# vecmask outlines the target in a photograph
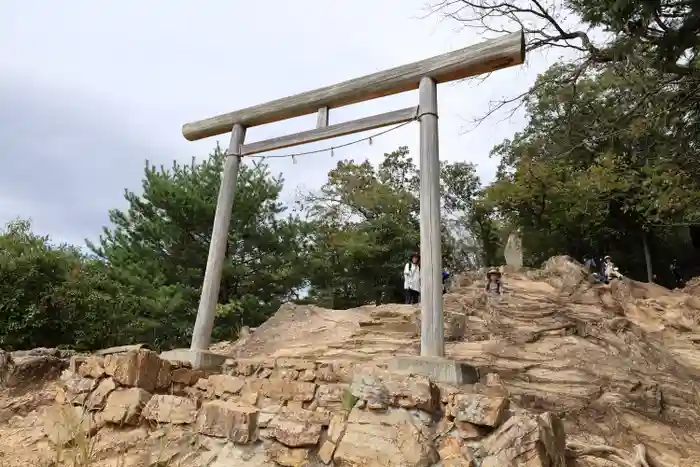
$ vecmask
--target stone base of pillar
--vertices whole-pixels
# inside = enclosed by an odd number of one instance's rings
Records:
[[[388,369],[393,372],[402,373],[413,374],[427,377],[435,382],[455,385],[472,384],[476,383],[479,379],[478,372],[476,368],[466,363],[439,357],[401,356],[389,361]]]
[[[207,351],[188,349],[173,349],[175,350],[166,351],[160,354],[160,358],[176,364],[182,362],[190,364],[193,369],[212,370],[220,369],[228,357],[228,356]]]

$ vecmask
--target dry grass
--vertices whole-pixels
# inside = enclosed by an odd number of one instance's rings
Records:
[[[49,465],[78,467],[89,466],[94,456],[96,439],[92,436],[94,428],[92,422],[93,418],[84,406],[79,416],[73,406],[68,405],[60,408],[59,418],[51,429],[55,432],[52,441],[55,447]]]
[[[148,432],[152,432],[160,428],[161,432],[156,441],[146,450],[139,450],[139,446],[129,446],[125,449],[117,450],[101,449],[100,443],[100,424],[95,422],[96,413],[90,411],[84,406],[78,408],[67,405],[61,408],[60,418],[53,428],[58,431],[59,438],[53,438],[53,451],[43,467],[133,467],[136,459],[142,460],[147,465],[154,467],[179,467],[182,462],[182,456],[187,453],[183,448],[183,437],[172,436],[173,426],[165,425],[160,427],[156,424],[151,424]],[[185,439],[184,444],[192,444],[193,439]],[[126,451],[131,447],[137,448],[130,452]],[[141,465],[140,461],[135,464]]]

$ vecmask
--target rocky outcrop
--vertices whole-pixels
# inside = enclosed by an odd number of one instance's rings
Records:
[[[565,441],[560,419],[553,413],[531,414],[512,408],[504,390],[479,384],[459,387],[444,386],[420,376],[392,373],[379,366],[351,367],[295,358],[229,360],[221,374],[206,375],[186,367],[174,368],[152,351],[143,349],[109,357],[75,358],[59,379],[58,403],[45,414],[44,430],[49,443],[64,450],[88,442],[99,446],[101,437],[130,426],[146,428],[144,444],[131,446],[131,450],[147,450],[163,427],[175,428],[191,440],[189,448],[171,452],[168,465],[215,466],[239,465],[272,466],[310,466],[314,465],[427,467],[432,465],[475,466],[526,465],[532,467],[564,467]],[[122,461],[122,467],[137,467],[144,457],[136,456],[130,465],[121,451],[112,458],[98,449],[96,457],[105,457],[103,466]],[[165,371],[170,372],[170,388],[159,390],[156,380]],[[189,373],[201,375],[195,380]]]
[[[15,389],[20,389],[45,382],[54,379],[68,366],[70,357],[75,353],[71,351],[58,349],[37,348],[32,350],[26,351],[7,352],[0,350],[0,387]]]
[[[676,467],[700,465],[700,412],[696,388],[700,386],[700,310],[691,294],[627,280],[607,286],[590,284],[580,265],[564,257],[550,259],[541,271],[505,272],[503,296],[485,296],[481,274],[456,277],[444,299],[447,356],[477,366],[480,382],[455,388],[416,376],[389,372],[387,362],[396,356],[418,354],[420,324],[417,307],[400,305],[369,306],[351,310],[327,310],[310,306],[284,305],[276,316],[236,343],[217,343],[213,349],[232,356],[213,374],[161,359],[156,353],[136,345],[62,360],[59,377],[30,392],[6,394],[0,403],[0,452],[3,466],[38,465],[48,454],[61,453],[68,466],[72,457],[90,451],[92,466],[322,466],[375,466]]]
[[[446,348],[448,357],[469,362],[483,374],[497,374],[514,404],[534,412],[549,411],[560,414],[570,442],[598,446],[597,453],[610,453],[601,447],[612,446],[633,453],[642,442],[646,447],[653,466],[700,465],[700,409],[696,396],[700,381],[700,305],[691,280],[685,290],[669,290],[656,285],[626,280],[607,285],[591,284],[581,265],[564,256],[548,260],[542,269],[503,273],[504,294],[496,298],[483,294],[484,278],[480,272],[455,277],[444,299]],[[219,349],[242,357],[291,356],[327,361],[362,364],[387,362],[396,355],[416,355],[419,351],[419,313],[416,307],[397,305],[371,306],[345,311],[286,305],[275,318],[262,326],[244,343],[217,344]],[[583,456],[576,465],[598,465],[595,456]],[[286,339],[284,329],[294,329],[293,337]]]

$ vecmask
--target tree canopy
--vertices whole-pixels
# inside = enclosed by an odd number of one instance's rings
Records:
[[[542,74],[531,88],[495,103],[484,119],[499,111],[524,109],[529,119],[525,129],[493,149],[492,155],[500,158],[500,170],[494,183],[484,193],[484,201],[497,217],[524,228],[529,264],[534,264],[552,254],[565,252],[577,256],[615,254],[633,276],[644,277],[659,269],[662,283],[669,270],[663,263],[684,255],[687,267],[697,263],[686,226],[700,223],[697,205],[700,174],[697,163],[700,74],[697,50],[700,44],[700,11],[698,2],[616,0],[549,2],[538,0],[450,0],[433,3],[432,11],[464,26],[489,33],[524,30],[528,52],[546,51],[563,54],[562,59]],[[690,227],[697,238],[697,227]]]

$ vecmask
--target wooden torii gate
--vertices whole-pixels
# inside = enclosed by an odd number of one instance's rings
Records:
[[[524,37],[522,31],[448,53],[311,91],[183,125],[182,132],[186,140],[193,141],[230,132],[231,136],[219,192],[203,286],[190,349],[174,351],[169,358],[188,361],[197,368],[219,364],[219,356],[207,352],[213,328],[235,191],[241,157],[374,129],[415,119],[420,121],[420,234],[421,274],[421,357],[427,357],[418,366],[440,379],[465,379],[459,376],[436,376],[435,362],[444,356],[441,241],[440,232],[440,172],[438,142],[437,84],[474,76],[523,63],[525,56]],[[416,106],[337,124],[329,125],[329,110],[335,108],[412,90],[419,88],[419,102]],[[318,112],[317,128],[310,130],[244,145],[246,128],[284,120]],[[454,373],[455,369],[443,368],[440,372]],[[416,366],[409,362],[398,366]]]

